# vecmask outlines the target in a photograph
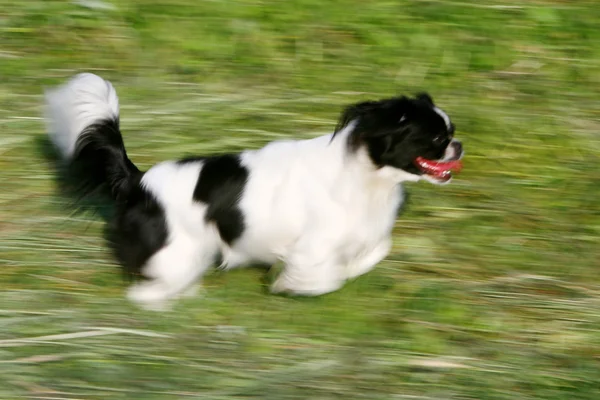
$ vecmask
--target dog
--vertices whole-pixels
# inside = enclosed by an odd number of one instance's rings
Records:
[[[128,158],[119,126],[119,101],[112,83],[92,73],[80,73],[61,86],[45,91],[46,117],[49,136],[62,158],[77,176],[83,194],[104,188],[114,202],[115,255],[128,273],[137,277],[126,290],[128,299],[145,308],[162,310],[181,296],[193,294],[202,275],[215,263],[226,269],[247,265],[284,263],[283,269],[270,288],[273,293],[315,296],[337,291],[347,281],[365,274],[387,256],[391,248],[391,233],[404,197],[402,183],[423,180],[436,184],[448,184],[454,171],[460,169],[463,150],[461,142],[454,138],[455,127],[446,113],[436,106],[428,93],[356,103],[345,108],[333,133],[306,140],[278,140],[254,150],[161,162],[143,173]]]

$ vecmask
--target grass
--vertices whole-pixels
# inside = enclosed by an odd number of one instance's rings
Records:
[[[156,399],[187,398],[226,399],[538,399],[600,399],[600,173],[600,94],[600,9],[591,1],[534,0],[438,1],[267,1],[115,0],[111,3],[91,1],[0,1],[0,280],[0,399]],[[122,126],[130,156],[142,169],[172,156],[256,147],[282,137],[312,137],[332,130],[342,106],[363,99],[427,90],[453,118],[467,151],[464,172],[447,188],[411,183],[409,204],[397,222],[393,252],[378,268],[336,293],[311,300],[267,295],[262,270],[249,269],[208,275],[202,296],[181,301],[170,314],[142,312],[123,300],[124,283],[102,237],[103,221],[98,215],[74,213],[58,190],[55,171],[42,153],[41,90],[83,70],[97,72],[115,83],[122,105]]]

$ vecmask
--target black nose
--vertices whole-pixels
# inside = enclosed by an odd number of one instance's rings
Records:
[[[455,156],[455,157],[459,158],[462,157],[463,153],[463,147],[460,141],[456,140],[453,140],[450,144],[454,152]]]

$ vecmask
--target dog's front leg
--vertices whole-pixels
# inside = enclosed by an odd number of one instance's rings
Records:
[[[346,279],[353,279],[366,273],[373,269],[375,266],[389,254],[391,247],[391,238],[385,238],[370,250],[360,255],[347,266],[346,273]]]
[[[329,239],[320,235],[316,236],[309,235],[305,239],[301,239],[294,248],[289,256],[285,260],[285,267],[271,287],[271,293],[286,293],[294,295],[311,296],[317,296],[338,290],[344,284],[344,269],[335,250],[335,241]]]

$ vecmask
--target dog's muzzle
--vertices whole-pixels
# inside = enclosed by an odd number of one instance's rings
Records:
[[[443,158],[439,160],[429,160],[422,157],[417,157],[415,161],[416,166],[425,174],[439,182],[444,182],[449,181],[452,176],[452,172],[459,172],[462,168],[462,164],[461,160],[464,154],[464,150],[460,141],[453,139],[447,147]]]

